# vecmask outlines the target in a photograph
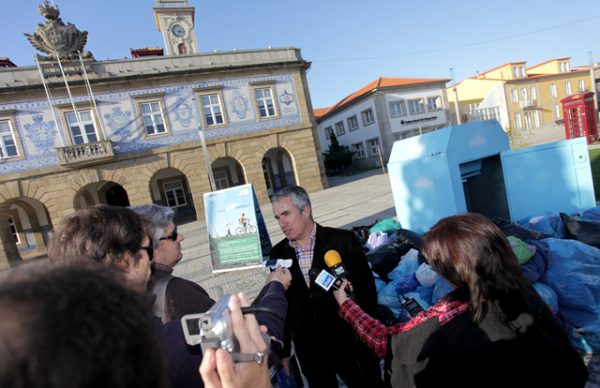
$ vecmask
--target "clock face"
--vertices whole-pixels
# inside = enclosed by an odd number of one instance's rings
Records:
[[[171,33],[176,37],[182,37],[185,35],[186,31],[184,27],[180,24],[176,23],[177,24],[173,24],[171,28]]]

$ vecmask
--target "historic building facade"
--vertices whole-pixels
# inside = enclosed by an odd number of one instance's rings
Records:
[[[97,61],[83,49],[85,33],[60,20],[57,9],[46,4],[39,9],[48,21],[28,39],[48,57],[39,56],[39,66],[0,68],[0,268],[11,266],[25,259],[44,255],[50,234],[60,220],[77,209],[100,203],[127,205],[156,203],[173,207],[181,219],[204,219],[203,194],[209,191],[251,182],[261,204],[267,204],[274,190],[290,184],[302,184],[309,192],[322,189],[326,183],[306,80],[306,71],[310,65],[296,48],[268,49],[198,54],[193,33],[193,14],[185,1],[158,0],[154,15],[158,26],[168,38],[167,56],[139,56],[133,59]],[[73,37],[80,47],[43,47],[33,42],[53,33]]]
[[[580,92],[595,91],[595,82],[587,66],[572,68],[570,57],[553,59],[528,68],[525,61],[507,63],[462,81],[448,88],[449,101],[453,108],[456,101],[454,91],[456,87],[459,102],[458,105],[462,121],[496,118],[506,130],[526,130],[563,124],[562,109],[560,101],[564,98]]]

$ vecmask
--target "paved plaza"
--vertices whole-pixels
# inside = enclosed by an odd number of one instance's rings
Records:
[[[345,177],[337,177],[329,178],[329,188],[316,192],[310,193],[315,220],[322,225],[348,229],[356,225],[369,225],[379,219],[396,216],[388,175],[379,170],[373,170],[366,173]],[[175,267],[175,274],[194,281],[203,286],[215,300],[225,293],[244,292],[252,299],[257,295],[263,285],[267,270],[256,268],[213,274],[211,264],[206,225],[204,221],[196,221],[179,226],[179,230],[186,236],[183,244],[184,259]],[[281,240],[283,236],[274,217],[270,205],[261,208],[273,246]]]

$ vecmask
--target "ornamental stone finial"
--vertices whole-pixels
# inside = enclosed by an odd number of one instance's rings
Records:
[[[89,52],[84,50],[84,47],[87,42],[87,31],[79,31],[73,24],[69,23],[65,24],[60,17],[60,12],[57,6],[52,6],[45,0],[43,5],[38,7],[38,11],[46,20],[45,24],[38,24],[34,33],[25,35],[35,49],[49,55],[45,56],[38,55],[38,59],[43,60],[54,60],[58,58],[67,60],[78,58],[78,52],[81,52],[82,57],[88,59],[93,59],[93,55]]]

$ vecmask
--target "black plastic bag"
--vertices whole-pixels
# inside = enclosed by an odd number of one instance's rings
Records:
[[[596,247],[600,248],[600,223],[592,221],[581,220],[563,213],[560,213],[560,217],[565,227],[566,235],[567,239],[574,239]]]

